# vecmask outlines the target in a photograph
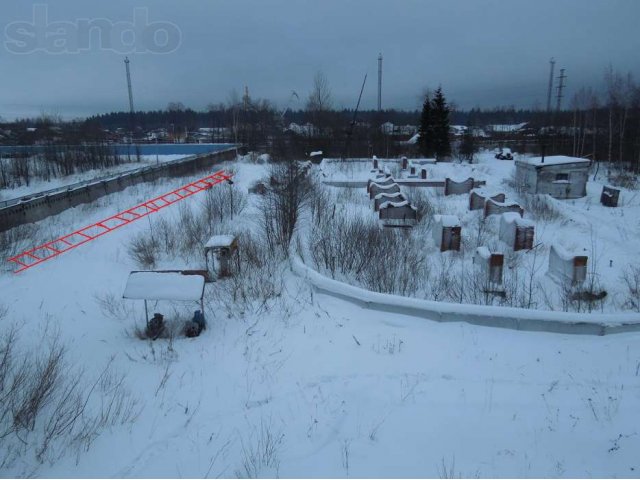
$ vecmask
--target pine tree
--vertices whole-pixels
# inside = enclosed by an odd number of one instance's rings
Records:
[[[431,105],[431,101],[428,94],[427,94],[424,101],[421,115],[421,119],[419,131],[419,139],[418,141],[420,152],[425,158],[431,158],[434,156],[433,137],[433,122]]]
[[[432,143],[434,152],[437,160],[444,160],[451,155],[451,148],[449,138],[449,109],[440,86],[435,92],[434,97],[431,103],[431,121],[433,132],[433,138]]]
[[[472,132],[472,128],[469,126],[463,135],[462,140],[460,144],[459,151],[460,158],[469,162],[469,163],[473,163],[474,156],[478,149]]]

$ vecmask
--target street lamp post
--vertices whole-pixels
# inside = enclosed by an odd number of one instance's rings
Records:
[[[230,179],[227,179],[227,184],[229,185],[230,189],[230,204],[231,220],[233,220],[233,186],[231,186],[235,183]]]

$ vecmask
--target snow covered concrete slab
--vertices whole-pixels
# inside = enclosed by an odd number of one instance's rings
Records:
[[[142,272],[132,272],[129,277],[124,291],[123,298],[142,300],[165,300],[194,301],[200,300],[203,294],[205,281],[204,277],[200,275],[187,275],[176,272],[161,272],[146,271]]]

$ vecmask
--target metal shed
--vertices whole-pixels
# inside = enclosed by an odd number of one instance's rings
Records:
[[[586,187],[590,165],[590,161],[584,158],[563,156],[552,156],[548,157],[533,157],[515,160],[517,187],[528,193],[535,194],[548,194],[557,199],[567,199],[580,198],[586,196]]]

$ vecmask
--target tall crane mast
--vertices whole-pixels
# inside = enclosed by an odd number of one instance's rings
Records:
[[[357,121],[357,115],[362,96],[366,82],[367,78],[367,74],[365,74],[361,89],[356,107],[354,113],[352,121],[347,132],[347,136],[342,156],[343,161],[348,154],[354,129]]]
[[[133,141],[134,119],[134,107],[133,98],[131,77],[130,70],[130,60],[126,56],[124,61],[125,65],[126,73],[128,92],[129,101],[130,123],[131,137],[131,141]]]

